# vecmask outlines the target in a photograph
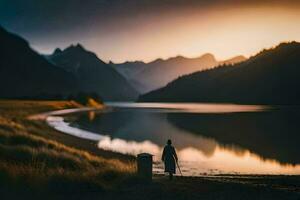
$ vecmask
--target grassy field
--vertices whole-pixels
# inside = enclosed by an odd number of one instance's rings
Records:
[[[1,100],[0,105],[0,199],[109,199],[226,199],[300,199],[300,178],[296,176],[267,176],[201,177],[197,178],[189,177],[177,177],[171,182],[165,177],[156,175],[153,182],[147,184],[135,176],[136,167],[134,157],[101,150],[96,147],[96,143],[80,139],[58,132],[47,126],[44,121],[29,120],[27,116],[48,111],[67,108],[72,108],[80,106],[74,102],[58,101],[15,101]]]
[[[10,199],[15,195],[30,198],[35,193],[42,195],[60,194],[61,193],[70,195],[77,193],[89,195],[93,191],[99,192],[109,190],[113,188],[124,179],[132,175],[135,171],[135,166],[133,160],[129,157],[123,156],[109,152],[97,151],[96,145],[86,141],[79,141],[79,139],[57,132],[47,126],[44,121],[33,121],[28,119],[29,115],[47,111],[79,106],[74,102],[56,102],[12,101],[0,101],[0,183],[1,197],[5,196]]]

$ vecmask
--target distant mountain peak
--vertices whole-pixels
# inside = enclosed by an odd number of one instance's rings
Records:
[[[55,55],[62,53],[62,50],[60,48],[56,48],[53,53]]]
[[[84,46],[79,43],[75,44],[77,45],[72,44],[63,51],[70,50],[75,50],[82,51],[86,51],[84,47],[82,47]]]
[[[238,56],[233,57],[229,59],[221,61],[219,61],[219,65],[230,64],[230,65],[242,62],[248,59],[246,57],[242,55],[238,55]]]
[[[213,54],[209,53],[206,53],[201,56],[199,57],[203,58],[207,58],[205,57],[210,58],[216,59],[215,58],[215,56]]]
[[[216,61],[216,59],[214,55],[210,53],[206,53],[198,57],[190,58],[180,55],[179,55],[175,57],[168,58],[167,61],[170,60],[185,60],[198,59],[202,59]]]
[[[208,62],[208,60],[212,62],[217,62],[217,60],[213,54],[209,53],[206,53],[201,56],[197,58],[199,59],[204,60],[207,60]]]
[[[159,58],[153,61],[152,62],[152,63],[156,63],[163,62],[165,60],[161,58]],[[169,59],[170,59],[170,58],[169,57]]]
[[[235,56],[234,58],[245,59],[246,59],[248,58],[243,55],[237,55],[239,56]]]
[[[85,48],[83,47],[84,46],[79,43],[76,43],[78,44],[74,47],[80,49],[85,50]]]
[[[95,59],[99,60],[103,63],[105,62],[98,58],[98,57],[94,52],[87,50],[86,49],[84,46],[78,43],[78,44],[75,45],[73,44],[66,48],[61,52],[64,54],[68,54],[68,55],[77,57],[77,59],[85,57],[85,58],[87,57],[91,57]]]
[[[187,58],[181,55],[177,55],[177,56],[173,58],[178,59],[185,59]]]

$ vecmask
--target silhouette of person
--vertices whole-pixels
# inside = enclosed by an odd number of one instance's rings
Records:
[[[174,163],[178,161],[178,158],[175,149],[172,145],[172,141],[170,139],[167,141],[167,145],[164,148],[162,155],[162,161],[164,162],[165,168],[165,172],[168,172],[169,174],[169,179],[172,180],[173,176],[173,174],[176,174],[176,163]]]

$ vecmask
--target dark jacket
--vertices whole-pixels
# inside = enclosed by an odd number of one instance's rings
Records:
[[[176,173],[176,163],[174,163],[178,160],[177,155],[175,149],[172,145],[166,145],[164,148],[162,156],[162,160],[164,161],[165,167],[165,172]]]

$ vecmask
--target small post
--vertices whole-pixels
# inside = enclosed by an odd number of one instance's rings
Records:
[[[142,153],[137,155],[137,164],[138,176],[148,181],[152,181],[152,164],[153,160],[152,157],[154,156],[148,153]]]

